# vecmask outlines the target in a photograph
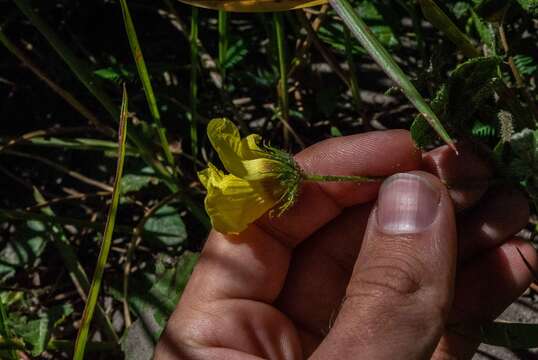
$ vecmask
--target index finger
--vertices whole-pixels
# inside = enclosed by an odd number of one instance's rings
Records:
[[[343,208],[375,200],[380,183],[341,183],[303,183],[298,200],[292,208],[282,216],[274,218],[266,216],[237,236],[228,236],[214,232],[210,235],[198,264],[185,291],[182,302],[196,302],[223,299],[248,299],[269,303],[273,302],[281,291],[287,272],[293,247],[340,214]],[[297,155],[296,160],[305,172],[313,174],[328,175],[348,175],[387,176],[400,172],[418,169],[421,162],[421,153],[414,145],[407,130],[390,130],[329,139],[308,148]]]

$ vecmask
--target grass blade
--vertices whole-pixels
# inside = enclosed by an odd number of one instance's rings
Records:
[[[198,55],[199,51],[198,42],[198,15],[199,11],[197,7],[192,7],[191,19],[190,38],[191,71],[190,74],[190,104],[191,110],[189,116],[190,127],[191,147],[192,155],[196,156],[198,152],[197,108],[198,102]]]
[[[126,0],[120,0],[121,7],[126,31],[131,49],[144,90],[151,115],[157,127],[158,134],[165,157],[169,165],[175,170],[175,164],[166,135],[166,129],[162,126],[160,114],[149,75],[133,22],[130,13]]]
[[[76,253],[69,241],[62,228],[56,222],[52,222],[48,225],[50,226],[52,243],[62,260],[77,291],[83,300],[86,300],[90,285],[87,275],[83,267],[78,260]],[[106,315],[104,309],[97,303],[97,319],[105,335],[110,339],[116,342],[120,341],[109,319]],[[46,200],[35,186],[33,194],[38,205],[46,204]],[[45,206],[40,210],[44,214],[54,218],[56,215],[49,206]]]
[[[276,46],[278,61],[279,74],[278,93],[280,112],[281,117],[285,124],[289,124],[289,105],[287,77],[287,65],[285,41],[284,20],[281,13],[274,13],[273,16],[274,20],[275,34]],[[284,125],[284,140],[287,144],[288,138],[288,126]]]
[[[466,56],[471,58],[480,56],[480,52],[475,47],[467,35],[460,30],[457,26],[433,0],[419,0],[419,3],[425,18],[436,28],[445,34],[449,40],[459,47]]]
[[[128,102],[127,93],[124,87],[121,111],[118,141],[119,142],[117,168],[114,183],[112,200],[108,214],[97,264],[88,296],[82,319],[80,328],[76,340],[73,360],[83,360],[85,348],[88,340],[89,330],[90,325],[97,302],[104,271],[112,242],[117,210],[120,196],[120,187],[125,157],[126,134],[127,128]]]
[[[218,16],[218,28],[219,38],[218,53],[218,57],[220,72],[222,79],[223,87],[225,83],[226,70],[224,66],[227,56],[228,47],[229,39],[229,13],[219,9]]]
[[[330,4],[342,19],[346,25],[372,57],[394,82],[398,85],[420,113],[428,122],[446,144],[447,143],[456,153],[457,151],[452,140],[436,115],[405,74],[388,52],[376,38],[368,27],[358,15],[348,0],[330,0]]]

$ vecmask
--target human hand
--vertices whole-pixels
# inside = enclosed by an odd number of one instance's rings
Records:
[[[517,247],[532,266],[538,266],[538,260],[533,247],[512,237],[528,220],[527,200],[515,189],[501,188],[486,191],[490,169],[466,148],[460,148],[460,158],[444,146],[422,157],[413,145],[408,132],[396,130],[329,139],[300,152],[295,159],[306,172],[322,174],[385,176],[406,172],[386,179],[381,189],[377,183],[304,183],[297,204],[280,218],[265,217],[236,237],[212,232],[180,301],[156,349],[155,359],[300,359],[308,357],[315,359],[384,359],[461,358],[471,358],[478,342],[450,332],[450,325],[476,324],[493,318],[521,294],[531,282],[531,275],[517,251]],[[426,169],[456,187],[448,191],[438,178],[419,169]],[[455,214],[453,204],[460,212]]]

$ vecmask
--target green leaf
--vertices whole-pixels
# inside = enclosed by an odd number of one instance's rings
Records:
[[[451,11],[457,19],[461,19],[466,16],[468,11],[471,9],[471,5],[469,3],[462,1],[458,1],[452,6]],[[448,3],[447,6],[451,6]]]
[[[371,1],[360,1],[357,8],[357,11],[369,26],[372,32],[379,41],[384,46],[390,49],[399,46],[399,41],[393,29],[386,20],[375,4]],[[319,29],[318,34],[319,38],[336,50],[341,53],[345,53],[345,39],[343,25],[337,22],[328,22]],[[352,46],[352,53],[356,55],[366,53],[365,49],[355,42]]]
[[[115,83],[119,83],[125,80],[127,81],[131,81],[134,79],[134,75],[122,67],[107,67],[109,68],[104,68],[96,70],[92,73],[101,78]]]
[[[495,32],[492,25],[484,21],[477,15],[475,11],[471,11],[473,23],[479,35],[482,42],[488,49],[490,55],[497,55],[497,50]]]
[[[39,318],[28,322],[21,328],[17,328],[18,332],[22,337],[25,343],[30,346],[32,356],[37,356],[44,352],[50,339],[53,329],[66,319],[73,311],[72,305],[68,303],[62,305],[56,306],[46,310]]]
[[[439,30],[443,32],[447,38],[460,48],[467,57],[474,57],[479,56],[479,52],[474,46],[468,36],[460,30],[457,26],[433,0],[418,0],[425,18]]]
[[[493,126],[488,124],[485,124],[479,121],[476,121],[473,125],[473,127],[471,131],[473,135],[484,138],[496,136],[497,129]]]
[[[186,229],[180,215],[176,209],[169,205],[165,205],[157,210],[154,215],[149,218],[144,225],[145,235],[148,239],[156,242],[162,246],[176,246],[182,244],[187,237]]]
[[[127,331],[125,336],[122,339],[122,348],[127,359],[148,360],[152,358],[153,354],[153,349],[165,326],[168,318],[174,309],[198,259],[198,253],[185,252],[180,258],[177,264],[172,268],[165,269],[157,282],[156,281],[149,291],[145,291],[140,287],[135,288],[136,292],[132,293],[130,297],[130,301],[133,309],[139,317]]]
[[[121,180],[121,194],[124,195],[131,192],[137,192],[151,184],[155,184],[158,182],[158,178],[155,175],[155,173],[151,167],[144,167],[137,173],[129,173],[124,175]]]
[[[245,57],[248,53],[248,49],[246,44],[243,39],[238,39],[237,41],[227,48],[224,62],[220,65],[225,69],[229,69],[241,62]]]
[[[0,280],[4,281],[8,278],[14,275],[16,271],[33,266],[43,252],[46,246],[46,241],[49,237],[47,228],[44,223],[37,220],[28,220],[22,224],[17,230],[16,236],[11,240],[7,242],[5,246],[0,252]]]
[[[531,76],[537,72],[538,70],[538,64],[537,62],[533,57],[525,55],[518,54],[513,57],[514,62],[517,68],[522,75]]]
[[[413,122],[410,129],[413,140],[418,147],[424,149],[435,144],[437,137],[434,131],[429,124],[424,118],[423,116],[418,115]],[[430,105],[435,113],[439,116],[441,116],[446,113],[446,108],[448,101],[448,90],[447,86],[441,86]]]
[[[475,112],[486,100],[492,96],[495,90],[492,84],[497,74],[497,69],[501,61],[500,57],[477,57],[469,60],[457,66],[456,68],[450,75],[448,83],[448,101],[446,122],[459,128],[464,128],[467,121],[472,117]]]
[[[538,0],[517,0],[523,9],[532,15],[537,16],[538,14]]]
[[[343,136],[343,135],[339,128],[335,126],[331,126],[330,131],[332,137],[339,137]]]

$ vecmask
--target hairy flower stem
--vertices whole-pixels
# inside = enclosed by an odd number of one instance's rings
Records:
[[[357,176],[347,176],[325,175],[309,175],[305,174],[303,177],[303,181],[322,182],[360,182],[358,183],[365,182],[377,182],[381,181],[385,179],[385,177],[379,177]]]

